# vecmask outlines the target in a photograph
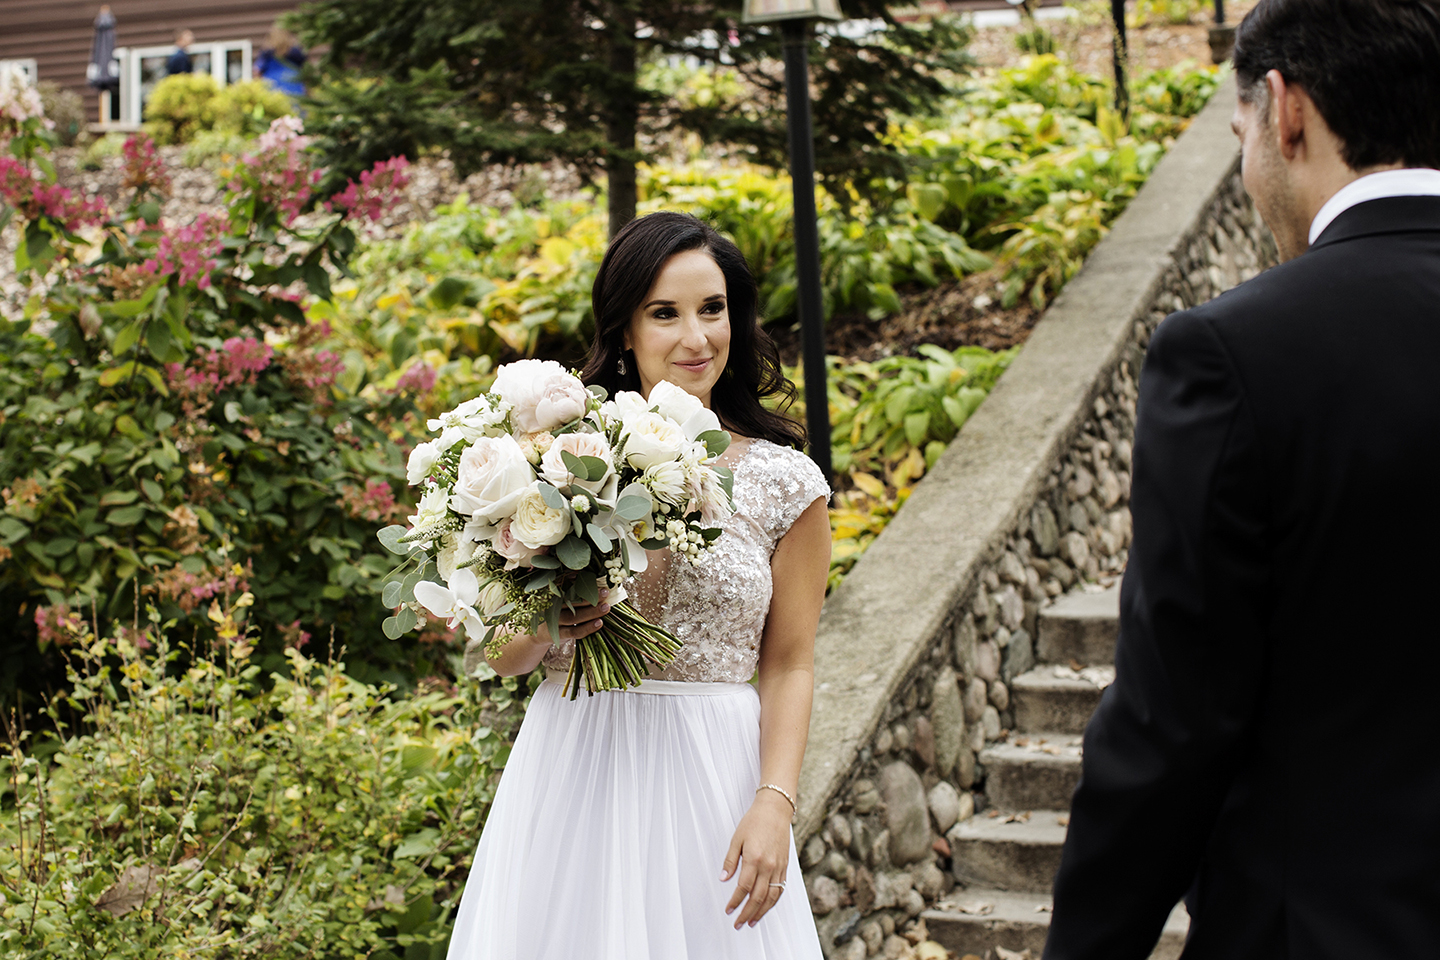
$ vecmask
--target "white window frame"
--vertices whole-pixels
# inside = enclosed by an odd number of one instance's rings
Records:
[[[8,68],[13,69],[24,75],[31,87],[35,86],[38,81],[38,64],[35,58],[16,58],[14,59],[0,59],[0,69]]]
[[[142,75],[142,61],[150,58],[169,57],[177,48],[172,44],[165,46],[135,47],[117,47],[113,53],[120,62],[121,125],[131,126],[143,123]],[[239,40],[192,43],[187,49],[192,58],[202,54],[210,54],[210,74],[220,88],[228,85],[226,70],[229,52],[238,50],[241,54],[241,80],[251,79],[253,73],[252,42],[247,39]]]

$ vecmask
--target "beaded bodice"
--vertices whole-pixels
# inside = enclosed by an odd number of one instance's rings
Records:
[[[671,631],[684,644],[673,663],[655,679],[698,682],[746,682],[754,675],[772,592],[771,557],[779,541],[811,503],[830,494],[827,483],[814,463],[801,452],[762,440],[736,440],[720,461],[733,470],[735,514],[724,524],[724,533],[696,566],[675,559],[668,551],[650,551],[648,569],[626,585],[632,601],[645,618]],[[543,660],[548,668],[567,670],[574,642],[553,646]]]

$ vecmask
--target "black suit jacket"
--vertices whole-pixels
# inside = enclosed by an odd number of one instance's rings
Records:
[[[1440,956],[1440,197],[1367,201],[1342,213],[1306,253],[1208,302],[1163,320],[1152,340],[1141,377],[1132,494],[1134,539],[1122,587],[1116,679],[1085,732],[1083,766],[1057,881],[1046,960],[1139,960],[1149,955],[1169,910],[1189,889],[1192,923],[1185,958],[1387,960]]]

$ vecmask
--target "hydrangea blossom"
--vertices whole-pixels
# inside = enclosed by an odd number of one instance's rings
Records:
[[[218,265],[216,258],[222,248],[222,238],[230,229],[230,222],[225,218],[202,212],[193,223],[166,234],[160,239],[155,257],[145,262],[145,267],[158,275],[178,273],[182,285],[197,281],[201,290],[210,287],[211,275]]]
[[[82,226],[102,223],[109,215],[103,199],[77,197],[69,188],[43,183],[24,162],[11,157],[0,156],[0,199],[30,220],[46,217],[72,232]]]
[[[152,139],[144,134],[137,134],[127,139],[123,147],[124,167],[124,187],[135,190],[146,189],[161,193],[168,193],[171,185],[170,177]]]
[[[348,180],[346,189],[334,195],[326,204],[326,210],[343,212],[348,216],[359,216],[373,222],[378,221],[401,200],[401,192],[409,182],[405,171],[409,164],[405,157],[395,157],[388,160],[377,162],[372,169],[361,173],[359,185],[353,180]]]
[[[302,135],[303,125],[299,117],[287,116],[275,119],[268,130],[257,139],[255,152],[244,157],[240,163],[255,182],[254,191],[258,199],[274,206],[281,211],[287,225],[293,222],[307,205],[322,174],[313,168],[304,152],[311,139]],[[231,189],[240,192],[245,187],[239,178],[231,184]]]
[[[13,64],[0,65],[0,118],[11,121],[17,125],[33,118],[44,118],[43,104],[37,89],[30,83],[19,67]],[[53,127],[53,121],[46,120],[46,126]]]

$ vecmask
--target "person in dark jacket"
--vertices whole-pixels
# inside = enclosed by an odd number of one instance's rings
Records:
[[[166,75],[187,74],[193,72],[193,61],[188,51],[189,46],[194,42],[194,36],[192,31],[188,29],[177,30],[175,35],[176,49],[166,60]]]
[[[1192,917],[1184,960],[1429,960],[1440,956],[1440,765],[1434,741],[1439,716],[1440,634],[1431,602],[1440,567],[1440,184],[1440,0],[1261,0],[1238,27],[1234,55],[1244,184],[1274,236],[1283,263],[1205,304],[1163,319],[1151,340],[1140,383],[1131,506],[1135,533],[1122,588],[1115,677],[1085,733],[1082,769],[1056,884],[1045,960],[1144,960],[1182,894]]]

